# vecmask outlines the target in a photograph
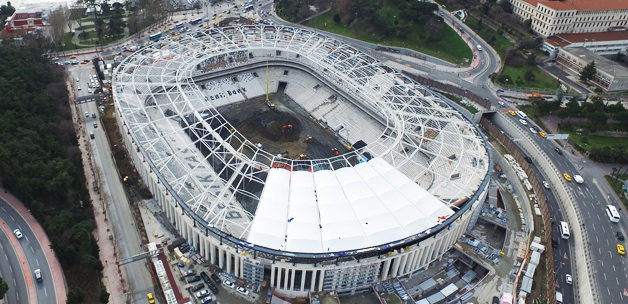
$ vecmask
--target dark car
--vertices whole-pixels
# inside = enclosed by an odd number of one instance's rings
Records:
[[[196,292],[194,291],[198,291],[204,288],[204,284],[202,283],[200,283],[196,285],[191,288],[191,291]]]
[[[554,150],[560,155],[562,155],[563,154],[561,149],[557,147],[555,147]]]
[[[214,280],[214,282],[218,285],[222,284],[221,283],[221,281],[219,277],[214,273],[212,273],[211,276],[212,280]]]
[[[499,304],[499,298],[496,296],[494,296],[492,300],[492,304]]]
[[[211,281],[209,277],[206,272],[201,272],[200,275],[204,282],[209,285],[210,283],[211,285]]]
[[[219,292],[216,286],[212,283],[209,283],[207,284],[209,289],[215,294],[219,294],[217,293]]]
[[[623,241],[625,240],[624,236],[621,231],[617,231],[616,234],[617,238],[619,241]]]
[[[187,280],[188,283],[192,283],[197,282],[201,280],[201,278],[202,277],[194,275],[196,276],[194,276],[188,277]]]

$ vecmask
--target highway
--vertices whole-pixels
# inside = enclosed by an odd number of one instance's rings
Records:
[[[574,163],[579,164],[584,162],[563,149],[553,141],[544,139],[538,135],[529,133],[530,137],[548,156],[560,173],[568,173],[572,177],[577,174],[582,175],[585,180],[584,184],[579,184],[574,181],[569,182],[560,177],[574,197],[574,201],[580,211],[583,229],[587,230],[586,239],[591,258],[593,280],[598,294],[600,303],[626,303],[628,296],[624,294],[624,290],[628,288],[628,265],[625,258],[617,253],[616,245],[620,243],[615,236],[616,231],[626,232],[624,219],[617,223],[610,222],[604,210],[609,203],[607,198],[609,189],[605,180],[593,177],[587,172],[580,172]],[[523,131],[527,133],[528,126],[521,125],[518,121],[518,117],[501,113],[500,115],[510,116]],[[570,227],[581,223],[569,223]],[[552,212],[553,216],[557,220],[557,213]],[[562,155],[557,152],[556,147],[560,150]],[[560,284],[564,290],[566,285]],[[578,265],[578,267],[585,267],[585,265]],[[565,240],[559,240],[563,244]]]
[[[6,201],[0,197],[0,216],[2,219],[11,230],[19,227],[24,237],[18,241],[27,263],[28,272],[31,276],[31,278],[26,278],[20,266],[17,256],[14,251],[10,249],[8,242],[3,244],[6,260],[8,265],[0,266],[0,269],[5,268],[13,275],[7,276],[7,278],[13,277],[14,281],[9,278],[9,286],[17,286],[17,293],[13,293],[15,296],[16,303],[24,303],[28,301],[27,280],[29,279],[33,282],[37,299],[37,303],[56,303],[56,297],[50,268],[41,246],[30,227],[21,215]],[[32,272],[36,269],[41,269],[43,280],[42,282],[36,282]],[[3,234],[0,238],[9,237],[16,237],[13,235],[7,236]],[[13,251],[13,255],[7,251]],[[3,275],[6,270],[2,270]]]
[[[100,190],[105,199],[107,214],[112,224],[115,239],[121,260],[143,252],[142,243],[131,212],[129,203],[113,160],[111,151],[103,128],[100,121],[100,112],[95,101],[91,101],[79,104],[80,112],[86,138],[89,140],[98,177],[101,181]],[[145,260],[140,260],[123,266],[127,279],[132,303],[141,303],[146,301],[146,293],[155,293],[151,275]],[[74,83],[82,87],[80,91],[76,91],[77,97],[89,95],[86,89],[90,73],[94,73],[92,69],[93,65],[89,64],[68,67],[73,79],[79,78],[79,82]],[[94,132],[95,139],[89,139],[89,132]],[[92,113],[96,113],[96,118],[92,118]],[[85,111],[89,113],[88,117],[84,116]],[[86,55],[85,59],[94,57]],[[95,122],[97,127],[92,126]]]

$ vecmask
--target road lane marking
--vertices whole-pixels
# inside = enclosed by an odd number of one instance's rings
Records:
[[[40,266],[40,264],[37,258],[36,260],[37,266]]]
[[[10,217],[13,222],[15,222],[15,220],[13,216],[11,214]]]

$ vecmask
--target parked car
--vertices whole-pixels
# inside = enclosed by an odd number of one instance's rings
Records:
[[[211,282],[207,284],[209,289],[215,294],[218,294],[219,292],[219,291],[216,286],[216,285],[212,284],[214,283],[211,283]]]
[[[209,285],[210,283],[211,285],[211,281],[209,277],[206,272],[200,272],[200,276],[205,283]]]
[[[219,277],[214,273],[212,273],[211,276],[212,280],[218,285],[222,284],[221,283],[221,281]]]
[[[200,283],[196,285],[191,288],[192,293],[193,292],[198,291],[204,288],[204,284],[202,283]]]
[[[247,289],[241,286],[238,286],[236,290],[240,293],[244,295],[248,295],[248,293],[249,293]]]
[[[199,276],[194,275],[194,276],[187,277],[187,281],[188,283],[192,283],[197,282],[201,280],[201,277]]]
[[[234,288],[235,287],[234,283],[227,279],[226,278],[223,282],[224,285],[230,288]]]
[[[196,271],[191,269],[187,271],[186,270],[185,276],[187,277],[191,276],[195,276],[196,275]]]
[[[209,290],[205,289],[200,291],[195,294],[196,296],[196,297],[200,299],[209,295]]]

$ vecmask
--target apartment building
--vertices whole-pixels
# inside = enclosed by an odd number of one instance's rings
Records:
[[[573,0],[559,1],[537,0],[511,0],[514,13],[518,15],[524,20],[531,19],[531,29],[544,37],[548,37],[560,33],[578,33],[599,32],[628,29],[628,0]]]

